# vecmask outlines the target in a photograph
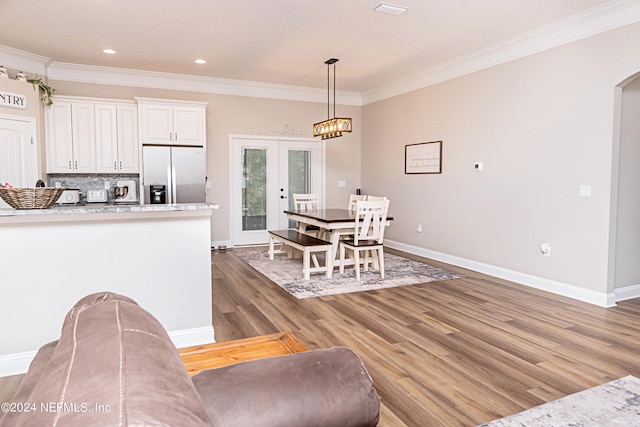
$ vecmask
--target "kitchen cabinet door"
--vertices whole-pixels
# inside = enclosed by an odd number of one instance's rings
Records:
[[[206,146],[206,103],[199,102],[162,100],[147,98],[136,98],[139,106],[139,120],[141,144],[156,145],[173,145]]]
[[[176,145],[185,145],[204,146],[206,141],[205,130],[205,111],[203,108],[180,106],[173,107],[173,119],[174,139],[173,143]]]
[[[138,112],[137,107],[133,105],[129,106],[119,105],[117,108],[117,114],[118,150],[118,172],[123,173],[139,173],[139,157],[140,145],[138,141]]]
[[[77,173],[95,173],[96,169],[95,138],[95,111],[93,103],[78,103],[74,102],[71,106],[72,110],[72,129],[73,151],[73,171]]]
[[[68,173],[73,172],[73,149],[72,114],[70,102],[56,101],[50,108],[46,109],[47,119],[46,124],[47,134],[46,147],[47,169],[47,173]]]
[[[133,105],[103,104],[95,104],[96,146],[96,159],[97,163],[96,172],[101,173],[137,173],[139,169],[138,157],[137,108]]]
[[[141,138],[143,143],[150,144],[158,144],[169,145],[173,143],[173,109],[172,105],[140,104],[139,112],[140,114]]]
[[[96,173],[113,173],[118,171],[118,148],[117,109],[116,105],[100,104],[95,104],[95,123],[96,133],[95,137],[96,149]]]

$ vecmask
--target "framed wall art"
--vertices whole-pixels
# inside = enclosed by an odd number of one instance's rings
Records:
[[[405,174],[438,174],[442,173],[442,141],[432,141],[434,142],[429,142],[405,145]]]

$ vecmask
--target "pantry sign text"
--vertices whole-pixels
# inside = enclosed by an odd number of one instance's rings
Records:
[[[7,91],[0,90],[0,106],[12,108],[25,109],[27,108],[27,98],[25,95]]]

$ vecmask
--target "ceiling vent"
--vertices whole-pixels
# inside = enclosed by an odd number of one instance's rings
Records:
[[[408,10],[408,8],[406,7],[395,5],[384,3],[380,3],[373,9],[378,12],[385,13],[393,15],[400,15]]]

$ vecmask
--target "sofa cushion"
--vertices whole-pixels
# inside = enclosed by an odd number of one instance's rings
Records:
[[[372,380],[358,356],[348,348],[336,347],[250,361],[219,368],[202,371],[196,375],[192,379],[208,410],[214,426],[253,427],[257,426],[264,427],[326,427],[373,426],[377,425],[379,414],[379,398],[373,386]]]
[[[109,293],[100,293],[83,298],[67,315],[60,339],[49,357],[43,370],[46,374],[39,375],[25,401],[37,403],[36,411],[9,415],[2,420],[2,426],[125,426],[142,425],[165,426],[210,426],[210,420],[201,400],[182,363],[178,353],[165,330],[156,319],[128,298]]]

